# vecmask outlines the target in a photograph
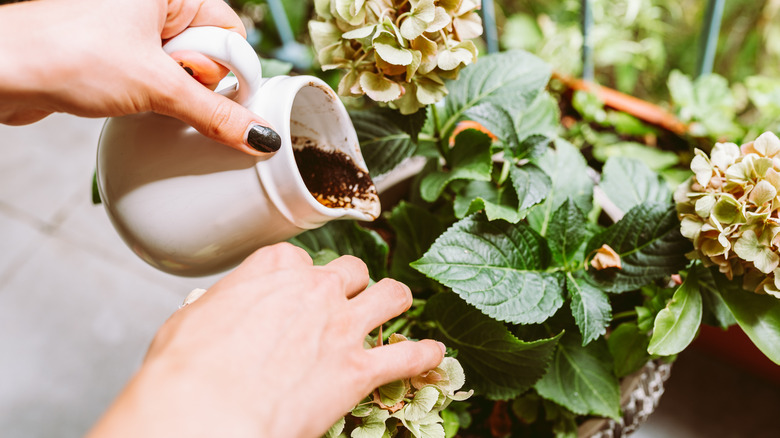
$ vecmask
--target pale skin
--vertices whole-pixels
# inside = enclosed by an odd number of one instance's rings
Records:
[[[376,387],[389,382],[419,374],[437,366],[443,358],[444,346],[436,341],[402,342],[366,350],[363,344],[366,335],[377,326],[408,309],[412,301],[412,294],[404,284],[387,278],[366,289],[369,279],[366,265],[356,257],[344,256],[322,267],[313,266],[311,258],[302,250],[289,244],[278,244],[259,250],[197,300],[174,314],[158,332],[149,350],[143,366],[92,431],[89,437],[302,437],[318,437]]]
[[[443,358],[444,346],[434,341],[404,342],[366,350],[363,345],[365,336],[376,327],[407,310],[413,299],[407,286],[387,278],[370,287],[367,266],[355,257],[344,256],[324,266],[314,266],[305,251],[285,243],[259,249],[197,300],[174,313],[155,336],[143,364],[91,432],[88,437],[318,437],[376,387],[398,379],[411,377],[437,366]],[[35,122],[56,111],[91,117],[102,117],[152,111],[179,118],[213,139],[249,154],[261,154],[244,143],[248,125],[268,123],[239,105],[209,90],[226,74],[223,68],[195,53],[178,53],[170,57],[161,50],[162,43],[190,26],[213,25],[244,33],[243,24],[222,0],[43,0],[0,7],[0,123],[19,125]],[[178,64],[181,60],[194,71],[197,82]]]
[[[270,126],[266,121],[234,102],[212,92],[197,81],[212,88],[228,71],[200,54],[179,52],[170,57],[161,49],[162,41],[169,39],[191,26],[216,26],[235,31],[245,36],[245,29],[239,18],[223,0],[44,0],[4,5],[0,11],[0,102],[0,123],[19,125],[37,121],[54,112],[64,112],[86,117],[102,117],[152,111],[181,119],[208,137],[252,155],[263,155],[246,144],[246,132],[253,123]],[[179,65],[181,60],[196,73],[197,82]]]

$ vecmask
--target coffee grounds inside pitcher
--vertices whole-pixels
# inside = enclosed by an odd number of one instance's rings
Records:
[[[368,174],[357,167],[352,158],[340,151],[335,150],[327,151],[319,148],[314,140],[306,137],[292,137],[292,142],[294,146],[294,156],[301,176],[307,188],[319,203],[330,208],[354,208],[373,215],[378,199],[376,189],[373,182]]]

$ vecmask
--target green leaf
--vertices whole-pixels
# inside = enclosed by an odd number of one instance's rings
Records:
[[[544,322],[563,305],[563,280],[561,274],[542,272],[549,265],[550,253],[543,239],[528,226],[500,221],[489,222],[484,215],[476,214],[459,221],[439,237],[428,252],[411,266],[430,277],[449,287],[466,301],[497,320],[521,324]]]
[[[473,213],[484,210],[488,220],[493,220],[502,219],[512,223],[518,222],[522,217],[518,209],[518,202],[514,190],[510,187],[498,187],[493,183],[489,181],[471,181],[457,193],[453,206],[455,216],[460,219]]]
[[[739,325],[757,347],[773,362],[780,365],[780,300],[769,295],[760,295],[742,289],[739,281],[729,281],[722,274],[712,271],[720,294]]]
[[[509,175],[517,196],[520,210],[525,210],[543,201],[548,195],[551,183],[550,177],[541,169],[532,163],[528,163],[522,166],[511,166]]]
[[[99,191],[98,186],[97,177],[97,173],[95,170],[93,173],[91,190],[92,200],[93,205],[100,205],[102,202]]]
[[[529,107],[543,90],[549,80],[551,72],[550,67],[539,58],[529,53],[520,51],[508,51],[481,57],[478,62],[463,69],[457,81],[447,81],[448,94],[441,116],[441,130],[445,138],[454,128],[456,123],[462,119],[466,111],[473,107],[486,102],[511,111],[523,110]]]
[[[601,339],[582,347],[579,336],[563,336],[559,343],[550,369],[534,387],[541,396],[557,403],[577,414],[606,416],[617,420],[620,416],[620,395],[618,381],[612,371],[612,361],[605,341]]]
[[[600,289],[589,282],[587,278],[576,277],[569,273],[566,280],[566,287],[572,298],[571,305],[571,309],[576,323],[580,330],[582,337],[583,346],[598,338],[606,333],[606,329],[611,319],[611,306],[607,295]]]
[[[530,225],[537,231],[544,236],[548,234],[547,229],[553,213],[569,198],[584,212],[589,212],[592,207],[592,201],[593,183],[587,173],[588,169],[586,161],[578,149],[564,140],[558,138],[555,142],[555,149],[551,149],[534,162],[550,177],[549,192],[544,202],[532,208],[527,217]]]
[[[658,172],[669,168],[679,163],[681,158],[674,152],[648,147],[647,145],[631,142],[618,142],[614,143],[594,145],[593,155],[599,161],[604,162],[613,157],[621,157],[632,158],[640,161],[646,165],[652,170]]]
[[[539,94],[534,100],[528,108],[522,111],[515,111],[515,129],[520,139],[525,139],[531,136],[542,136],[552,139],[556,138],[560,124],[560,112],[557,100],[545,91]],[[524,145],[522,140],[520,149],[515,156],[526,154],[529,157],[535,157],[546,151],[545,148],[537,148],[531,149]]]
[[[292,63],[287,62],[276,59],[268,59],[260,57],[259,59],[261,66],[262,74],[266,77],[270,77],[287,75],[291,72],[294,67]]]
[[[621,211],[626,212],[638,204],[658,202],[663,204],[671,199],[671,192],[663,179],[641,162],[630,158],[616,157],[608,160],[603,168],[602,180],[599,185],[607,196]]]
[[[418,147],[415,141],[416,134],[411,135],[405,123],[400,126],[390,117],[388,113],[377,109],[350,112],[350,116],[355,127],[363,156],[373,177],[385,174],[394,168],[404,160],[412,156]]]
[[[341,255],[330,249],[323,249],[318,251],[312,256],[314,266],[323,266],[340,257]]]
[[[465,113],[466,117],[477,122],[493,134],[506,145],[514,149],[518,147],[519,141],[512,116],[508,110],[504,108],[489,102],[485,102],[468,109]]]
[[[494,400],[507,399],[520,395],[528,389],[544,374],[560,336],[526,343],[512,335],[503,324],[488,317],[462,300],[452,293],[440,293],[435,295],[426,303],[424,314],[426,318],[435,322],[440,334],[439,340],[458,350],[458,359],[464,368],[468,383],[477,393]]]
[[[703,323],[714,326],[718,326],[725,329],[737,323],[723,298],[719,292],[711,271],[707,269],[699,269],[699,285],[705,312],[703,316]]]
[[[652,282],[678,272],[688,264],[685,254],[693,249],[691,242],[680,234],[680,226],[674,206],[666,204],[645,204],[634,207],[619,221],[591,239],[586,247],[585,253],[589,254],[605,244],[611,247],[621,257],[622,269],[611,268],[600,271],[589,270],[597,285],[610,292],[622,292],[639,288]]]
[[[649,354],[664,356],[677,354],[684,350],[693,340],[699,329],[702,316],[702,300],[698,285],[698,277],[695,269],[692,269],[683,283],[675,292],[671,301],[667,304],[666,308],[660,311],[656,317],[653,329],[653,333],[648,348]]]
[[[651,358],[647,351],[649,340],[647,333],[641,331],[636,323],[623,323],[613,330],[607,340],[609,350],[614,359],[614,369],[617,377],[621,378],[637,371],[643,367]]]
[[[371,278],[378,279],[387,277],[386,269],[388,252],[388,245],[376,232],[364,229],[354,221],[333,221],[320,228],[303,233],[289,240],[289,242],[306,250],[314,258],[320,250],[329,249],[340,255],[352,255],[361,259],[367,264]]]
[[[458,414],[455,413],[449,410],[444,410],[440,412],[440,413],[443,420],[442,424],[444,428],[446,438],[451,438],[455,437],[460,428],[460,420]]]
[[[485,181],[489,181],[491,177],[492,161],[490,154],[491,139],[487,134],[471,129],[463,130],[456,138],[454,146],[451,151],[450,162],[452,169],[434,172],[425,177],[421,183],[421,194],[424,200],[431,202],[435,201],[441,194],[446,186],[451,182],[460,179],[467,179]]]
[[[392,210],[388,221],[395,234],[395,245],[390,268],[391,277],[406,284],[412,288],[422,288],[428,285],[430,280],[416,270],[410,267],[410,263],[422,257],[436,239],[445,229],[444,225],[438,220],[436,216],[427,210],[412,204],[402,202]]]
[[[552,256],[556,263],[564,267],[570,266],[577,260],[576,255],[583,245],[589,233],[587,227],[587,218],[572,200],[568,199],[553,213],[548,229],[549,231],[547,241],[552,253]]]

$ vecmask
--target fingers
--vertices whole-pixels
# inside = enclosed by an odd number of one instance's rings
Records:
[[[238,16],[227,3],[222,0],[177,0],[168,2],[169,6],[165,24],[161,32],[162,39],[169,39],[179,34],[188,27],[205,26],[215,26],[230,30],[235,31],[246,37],[245,27]]]
[[[369,273],[366,264],[361,260],[355,257],[346,255],[332,261],[322,268],[340,275],[344,287],[344,291],[346,298],[352,298],[365,290],[369,282]]]
[[[285,269],[290,269],[311,267],[313,263],[311,258],[306,251],[301,248],[286,242],[276,244],[264,247],[259,249],[245,259],[235,271],[251,271],[253,275],[257,276],[275,272]]]
[[[364,351],[369,355],[372,366],[372,387],[380,386],[393,381],[412,377],[437,367],[444,358],[445,349],[443,344],[432,340],[423,340],[421,341],[406,341],[375,348]]]
[[[378,326],[408,310],[412,303],[412,295],[410,289],[404,284],[392,279],[383,279],[358,295],[347,304],[352,307],[351,312],[364,323],[363,331],[365,335]]]
[[[159,76],[164,77],[165,81],[155,85],[150,92],[152,110],[158,113],[175,117],[192,126],[202,134],[214,140],[251,155],[262,156],[276,152],[281,146],[281,138],[269,123],[241,105],[208,89],[192,78],[176,62],[166,55],[160,55],[166,57],[167,61],[158,63],[167,67]]]
[[[229,73],[228,69],[220,64],[213,61],[204,55],[197,52],[187,51],[176,51],[169,55],[180,64],[185,70],[189,74],[202,84],[207,86],[210,89],[214,90],[220,81]]]

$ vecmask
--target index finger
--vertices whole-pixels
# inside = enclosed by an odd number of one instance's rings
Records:
[[[244,25],[238,16],[227,3],[222,0],[203,0],[199,1],[183,0],[172,5],[169,3],[166,20],[161,32],[161,38],[165,40],[174,37],[189,27],[208,26],[214,26],[237,32],[246,38],[247,34]]]

